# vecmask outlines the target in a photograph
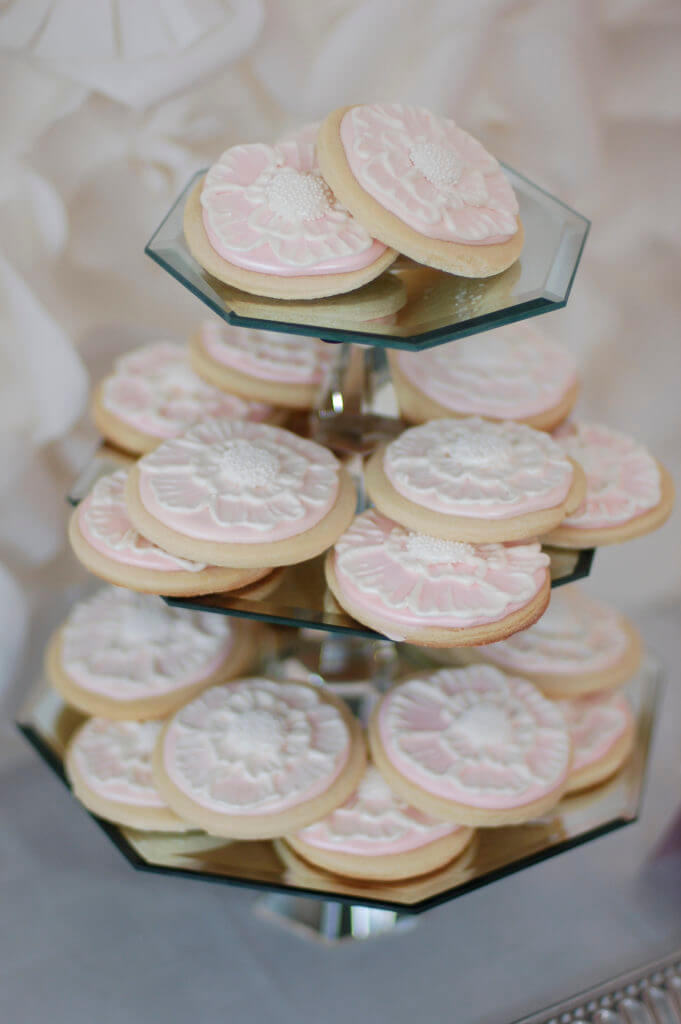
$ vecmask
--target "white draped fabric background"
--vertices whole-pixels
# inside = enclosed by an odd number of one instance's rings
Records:
[[[65,548],[65,490],[93,437],[84,414],[90,375],[101,373],[116,350],[154,336],[184,337],[203,314],[195,301],[143,256],[143,245],[188,176],[233,143],[266,139],[341,104],[379,99],[418,101],[456,119],[499,156],[593,218],[593,229],[568,308],[544,320],[544,326],[576,351],[584,383],[579,412],[635,434],[678,473],[680,425],[681,206],[679,180],[681,129],[681,7],[676,0],[545,0],[268,0],[0,0],[0,695],[19,666],[34,608],[80,575]],[[659,534],[598,555],[592,587],[625,607],[672,599],[681,591],[678,517]]]

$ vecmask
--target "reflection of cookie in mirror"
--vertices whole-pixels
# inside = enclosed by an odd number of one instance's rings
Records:
[[[396,273],[404,283],[407,293],[407,301],[398,316],[396,331],[402,335],[406,335],[466,321],[504,308],[513,301],[513,288],[521,276],[521,265],[519,260],[501,273],[485,279],[476,280],[464,278],[415,264]]]
[[[573,754],[567,791],[580,790],[596,784],[616,773],[625,762],[633,749],[635,737],[635,720],[629,701],[621,694],[596,694],[563,701],[561,705],[569,728],[573,746]]]
[[[396,314],[405,305],[407,294],[403,281],[388,270],[372,281],[348,293],[314,300],[278,299],[255,295],[217,281],[213,281],[213,286],[228,308],[241,317],[332,328],[348,328]]]

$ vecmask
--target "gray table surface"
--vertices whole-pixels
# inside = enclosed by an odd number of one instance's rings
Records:
[[[139,1022],[287,1022],[411,1021],[507,1022],[681,945],[681,845],[663,857],[655,854],[681,803],[679,730],[681,703],[679,607],[669,607],[637,617],[647,643],[666,667],[668,681],[653,747],[646,798],[640,822],[428,912],[409,932],[326,949],[279,929],[252,913],[254,895],[249,891],[135,872],[35,755],[6,729],[0,735],[0,1020],[25,1024],[47,1020],[55,1024],[127,1024]],[[41,650],[37,639],[26,672],[32,671]]]

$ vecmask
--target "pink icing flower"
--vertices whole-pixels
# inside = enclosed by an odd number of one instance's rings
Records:
[[[106,799],[132,802],[143,805],[160,807],[164,805],[157,792],[152,780],[151,757],[161,726],[160,722],[119,722],[95,718],[89,720],[76,736],[72,750],[72,755],[87,783]]]
[[[568,732],[560,707],[544,698],[536,687],[525,681],[510,677],[490,666],[473,666],[463,669],[447,669],[399,685],[385,698],[380,710],[380,734],[389,757],[398,769],[433,793],[476,806],[513,806],[529,802],[559,785],[567,775],[570,750]]]
[[[495,621],[533,598],[545,580],[549,560],[537,544],[512,545],[492,544],[475,545],[442,540],[408,530],[370,509],[357,518],[334,546],[334,565],[339,586],[373,611],[386,611],[395,622],[450,626],[471,625],[481,621]]]
[[[189,514],[207,510],[213,523],[231,528],[246,527],[264,534],[285,521],[293,524],[302,520],[313,510],[320,519],[334,500],[338,485],[338,464],[333,455],[321,446],[275,427],[238,421],[210,420],[198,424],[181,437],[166,442],[139,462],[142,479],[149,484],[154,497],[163,509]]]
[[[318,339],[275,332],[252,330],[209,322],[202,325],[202,341],[207,352],[219,362],[255,377],[284,383],[321,384],[337,354],[337,346],[326,343]]]
[[[249,814],[283,810],[315,795],[331,784],[344,764],[349,741],[347,728],[338,710],[320,698],[314,690],[291,683],[275,683],[268,680],[255,678],[210,688],[175,715],[168,729],[164,750],[166,770],[176,784],[204,806],[226,813]]]
[[[248,269],[282,276],[337,272],[369,266],[385,251],[337,200],[319,173],[314,144],[303,139],[289,139],[273,146],[261,144],[239,145],[227,150],[208,171],[201,195],[204,225],[212,246],[224,259]]]
[[[473,417],[462,419],[439,419],[408,429],[387,447],[383,461],[384,470],[396,490],[406,498],[420,505],[443,513],[500,518],[554,506],[565,498],[573,480],[573,468],[561,448],[546,434],[525,425],[509,421],[498,423]]]
[[[204,612],[194,612],[169,607],[155,597],[116,587],[104,587],[74,607],[61,631],[61,661],[68,674],[87,690],[105,694],[117,699],[135,699],[169,692],[177,688],[190,685],[213,672],[228,656],[234,644],[234,632],[228,618]]]
[[[595,694],[583,698],[561,701],[560,704],[571,734],[574,754],[571,769],[576,772],[603,758],[625,733],[633,721],[631,706],[625,697],[620,694]]]
[[[496,159],[475,139],[449,119],[437,117],[423,107],[397,104],[375,104],[353,107],[345,115],[341,124],[341,138],[353,173],[365,190],[411,227],[429,237],[474,244],[504,241],[516,234],[518,206],[514,193]]]
[[[577,512],[565,519],[563,525],[579,528],[598,528],[623,524],[655,507],[661,499],[660,469],[647,449],[628,436],[603,425],[571,420],[557,429],[553,436],[563,449],[582,465],[587,477],[587,493],[585,501]]]

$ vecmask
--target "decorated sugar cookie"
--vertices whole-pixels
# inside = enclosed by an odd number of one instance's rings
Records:
[[[372,509],[357,517],[326,557],[326,579],[332,594],[345,611],[360,622],[392,639],[436,647],[451,647],[491,643],[533,623],[546,608],[550,593],[549,560],[537,543],[512,545],[465,543],[445,540],[408,530]]]
[[[67,703],[87,714],[122,720],[138,720],[159,718],[185,703],[198,691],[218,681],[235,677],[252,664],[257,654],[257,632],[255,624],[221,615],[171,608],[159,598],[108,585],[75,605],[66,620],[53,636],[46,653],[46,666],[48,678]]]
[[[69,539],[75,555],[89,571],[111,583],[138,591],[169,596],[189,596],[235,590],[268,576],[271,568],[238,569],[227,568],[176,556],[153,543],[135,529],[129,517],[125,500],[125,490],[128,470],[122,469],[100,478],[72,515],[69,525]]]
[[[625,617],[610,606],[589,596],[575,583],[553,591],[548,609],[534,625],[500,642],[487,645],[479,652],[481,657],[512,673],[521,675],[533,681],[549,696],[554,698],[578,696],[619,686],[636,673],[641,657],[641,643],[637,631]]]
[[[577,397],[578,385],[575,362],[568,350],[544,335],[528,320],[418,352],[398,351],[389,353],[391,372],[402,416],[412,423],[453,416],[477,416],[493,420],[514,420],[542,430],[552,430],[568,415]]]
[[[249,568],[264,564],[274,566],[295,564],[321,553],[334,542],[353,517],[356,501],[355,489],[346,470],[326,448],[283,429],[263,424],[210,420],[196,425],[181,437],[166,442],[140,460],[130,471],[126,491],[128,511],[134,525],[155,541],[182,558],[204,558],[214,564]]]
[[[165,803],[152,779],[151,756],[161,729],[161,723],[156,721],[133,722],[91,718],[73,736],[66,750],[65,770],[75,795],[85,807],[97,816],[117,824],[145,830],[177,832],[186,831],[192,827],[180,819]]]
[[[103,436],[129,452],[142,453],[153,450],[162,440],[179,435],[194,423],[204,418],[249,419],[256,421],[272,421],[278,417],[272,407],[261,402],[250,402],[234,394],[230,395],[206,383],[192,370],[187,348],[182,345],[162,341],[147,345],[126,354],[116,360],[112,374],[106,377],[95,390],[92,405],[93,417]]]
[[[410,528],[447,539],[482,543],[518,540],[535,537],[560,523],[581,501],[586,490],[582,471],[549,435],[522,424],[507,421],[496,423],[474,417],[458,419],[438,419],[410,428],[375,452],[366,466],[365,479],[368,494],[381,512]]]
[[[196,371],[216,386],[232,390],[249,397],[273,401],[285,408],[311,409],[322,393],[327,376],[338,349],[318,339],[280,333],[253,330],[206,322],[194,336],[191,342],[191,358]]]
[[[573,756],[567,788],[567,792],[580,790],[602,782],[619,770],[631,753],[635,738],[635,720],[629,701],[622,694],[594,695],[563,701],[561,705],[571,736],[573,748]]]
[[[415,876],[437,869],[457,856],[469,843],[473,834],[471,829],[436,819],[411,806],[393,792],[375,767],[369,763],[356,790],[346,802],[319,821],[286,838],[286,842],[308,861],[328,871],[350,877],[388,881]]]
[[[560,705],[547,699],[531,682],[512,677],[491,666],[475,665],[457,669],[444,669],[410,679],[387,692],[375,710],[369,730],[372,759],[389,785],[407,801],[435,816],[470,826],[491,826],[524,823],[545,814],[557,803],[568,784],[571,755],[570,734]]]
[[[418,262],[467,277],[485,277],[504,271],[519,257],[524,239],[515,194],[499,162],[475,139],[447,118],[438,117],[423,107],[393,103],[361,105],[337,109],[323,121],[317,140],[317,154],[322,174],[340,200],[377,238]]]
[[[324,816],[346,800],[358,784],[365,766],[365,749],[360,726],[345,704],[326,689],[297,682],[278,682],[261,678],[246,678],[210,688],[173,715],[164,728],[154,753],[154,777],[161,793],[178,815],[213,834],[234,838],[270,838],[293,832]]]
[[[377,240],[342,206],[320,174],[314,144],[302,136],[271,145],[255,144],[234,146],[225,151],[191,193],[185,209],[184,230],[189,250],[202,267],[219,280],[254,294],[278,298],[317,298],[350,291],[374,279],[394,261],[396,253]]]
[[[619,542],[646,534],[662,525],[671,513],[674,497],[674,484],[666,468],[653,457],[646,448],[627,435],[603,425],[570,420],[554,432],[555,439],[565,452],[582,465],[587,477],[586,497],[582,505],[571,513],[547,539],[550,544],[567,547],[586,548]]]

